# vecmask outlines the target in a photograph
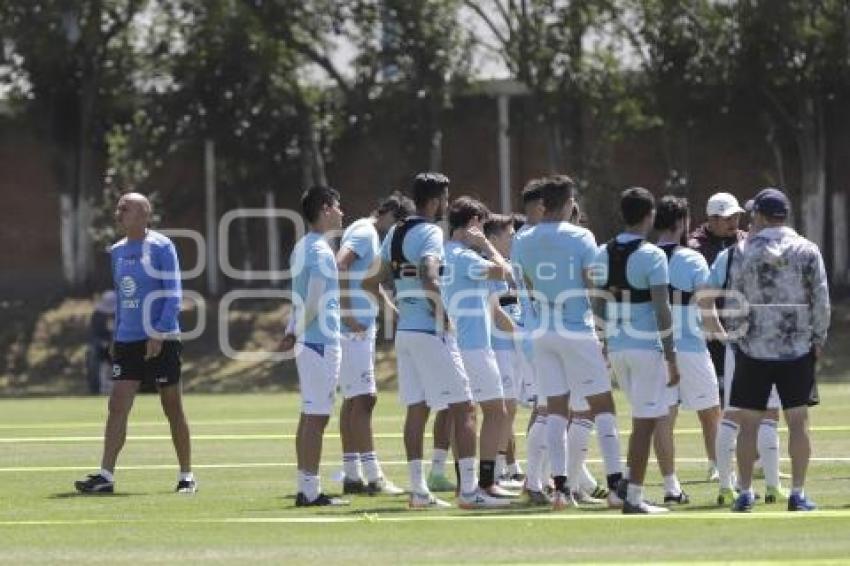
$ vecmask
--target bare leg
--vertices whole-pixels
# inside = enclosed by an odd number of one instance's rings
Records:
[[[182,385],[177,384],[160,388],[160,399],[163,410],[169,422],[172,438],[181,472],[186,473],[191,472],[191,443],[190,432],[182,402]]]
[[[104,436],[104,447],[101,468],[110,472],[114,472],[117,458],[125,443],[128,417],[141,382],[133,380],[115,380],[108,407],[108,414]]]

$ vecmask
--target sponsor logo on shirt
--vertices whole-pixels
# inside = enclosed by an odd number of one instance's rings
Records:
[[[137,290],[137,285],[134,279],[131,276],[127,275],[120,280],[120,286],[121,294],[126,298],[121,301],[121,308],[135,309],[139,308],[140,299],[134,298]]]

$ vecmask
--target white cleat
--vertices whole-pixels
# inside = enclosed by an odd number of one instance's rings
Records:
[[[618,495],[615,490],[610,490],[606,498],[608,507],[614,509],[622,509],[624,502]]]
[[[719,473],[716,466],[712,465],[708,467],[707,476],[707,482],[715,482],[719,481]]]
[[[498,484],[494,484],[488,488],[484,490],[489,496],[497,498],[506,499],[518,499],[522,493],[507,490],[502,486]]]
[[[552,507],[553,511],[561,511],[571,507],[579,507],[572,495],[556,489],[552,495]]]
[[[430,493],[411,493],[409,499],[409,509],[430,509],[451,508],[451,504],[436,497]]]
[[[626,501],[624,502],[623,511],[624,514],[663,514],[671,512],[668,508],[656,506],[644,501],[637,505],[630,504]]]
[[[458,507],[467,510],[476,509],[499,508],[504,508],[511,505],[511,499],[490,496],[485,490],[477,487],[474,492],[467,494],[461,493],[457,498]]]
[[[606,500],[593,497],[592,495],[586,492],[582,489],[578,489],[572,493],[573,498],[577,505],[602,505],[606,503]]]

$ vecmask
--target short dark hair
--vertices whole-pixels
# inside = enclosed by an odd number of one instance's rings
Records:
[[[543,199],[543,179],[533,179],[528,181],[521,193],[523,204],[527,204],[530,202]]]
[[[522,227],[526,224],[527,220],[526,216],[523,214],[516,213],[512,215],[512,218],[514,226],[514,230],[518,232]]]
[[[661,198],[658,204],[654,225],[655,230],[668,230],[673,229],[678,221],[689,218],[689,205],[686,198],[668,195]]]
[[[330,187],[317,185],[309,188],[302,193],[301,202],[302,212],[307,222],[314,223],[318,218],[321,211],[324,206],[333,206],[334,202],[340,201],[340,194],[337,190]]]
[[[451,203],[448,213],[449,230],[450,234],[456,230],[465,227],[473,217],[477,217],[485,222],[489,217],[489,211],[483,203],[469,196],[460,196]]]
[[[444,192],[451,182],[448,177],[441,173],[435,172],[424,172],[416,175],[414,179],[412,187],[413,199],[416,207],[421,207],[427,204],[431,200],[435,198],[441,198]]]
[[[382,215],[388,213],[392,213],[396,221],[400,221],[415,214],[415,206],[412,200],[404,195],[399,191],[394,191],[380,202],[377,209],[377,214]]]
[[[514,218],[508,215],[496,214],[491,214],[485,222],[483,226],[483,231],[486,237],[501,234],[514,224]]]
[[[559,211],[565,206],[568,200],[575,197],[575,184],[571,178],[565,175],[554,175],[542,179],[542,192],[544,208],[549,212]]]
[[[653,196],[647,189],[640,187],[632,187],[624,190],[621,194],[621,212],[623,220],[627,226],[633,226],[641,222],[655,207],[655,200]]]

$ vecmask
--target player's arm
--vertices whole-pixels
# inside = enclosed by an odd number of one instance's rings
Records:
[[[361,284],[364,291],[371,295],[372,299],[377,302],[382,301],[389,307],[395,311],[395,307],[392,304],[392,300],[382,287],[382,283],[388,280],[392,277],[392,269],[390,263],[382,257],[377,257],[373,262]]]
[[[351,274],[350,270],[353,263],[358,257],[355,251],[346,245],[342,245],[336,256],[337,267],[339,272],[341,317],[344,324],[354,332],[362,332],[366,328],[352,315],[351,286]]]
[[[468,245],[482,253],[489,261],[489,265],[486,272],[486,279],[491,280],[512,280],[512,270],[510,265],[501,254],[486,237],[481,229],[475,228],[469,228],[465,230],[465,240]]]
[[[162,307],[159,318],[150,322],[155,335],[149,337],[146,346],[146,358],[152,358],[158,356],[161,351],[163,337],[179,326],[177,321],[180,309],[182,297],[182,287],[180,275],[179,262],[173,242],[159,249],[158,260],[158,270],[165,276],[160,279],[161,287],[164,293]]]
[[[440,288],[440,268],[441,264],[439,258],[432,255],[427,255],[423,257],[419,266],[419,274],[422,286],[431,309],[436,321],[442,321],[444,329],[450,329],[450,323],[447,312],[443,303]]]
[[[326,290],[326,280],[314,271],[310,276],[308,280],[307,293],[303,300],[303,309],[291,309],[290,313],[290,318],[284,338],[281,345],[281,350],[286,351],[292,348],[299,337],[303,336],[307,328],[318,316],[321,311],[321,300]]]
[[[603,347],[607,356],[607,336],[606,332],[607,318],[607,294],[602,290],[597,288],[597,281],[594,275],[595,266],[584,268],[581,275],[585,286],[589,292],[589,297],[591,309],[594,319],[594,328],[600,341],[603,343]]]
[[[716,295],[709,285],[704,285],[697,288],[695,292],[695,299],[701,315],[701,322],[703,331],[707,340],[718,340],[722,342],[727,342],[727,338],[726,332],[721,323],[716,309],[715,300]]]
[[[672,386],[678,384],[679,380],[679,375],[676,363],[676,352],[673,331],[672,309],[669,300],[669,285],[650,285],[650,292],[652,304],[655,314],[659,335],[661,340],[664,357],[668,367],[668,385]]]
[[[516,331],[516,326],[513,320],[504,310],[501,306],[497,295],[494,294],[489,296],[489,303],[494,324],[499,331],[509,334],[514,334]]]
[[[831,309],[827,278],[824,263],[820,253],[815,251],[812,258],[809,278],[810,284],[810,291],[809,295],[811,303],[812,321],[812,344],[816,358],[820,357],[826,340],[831,314]]]

